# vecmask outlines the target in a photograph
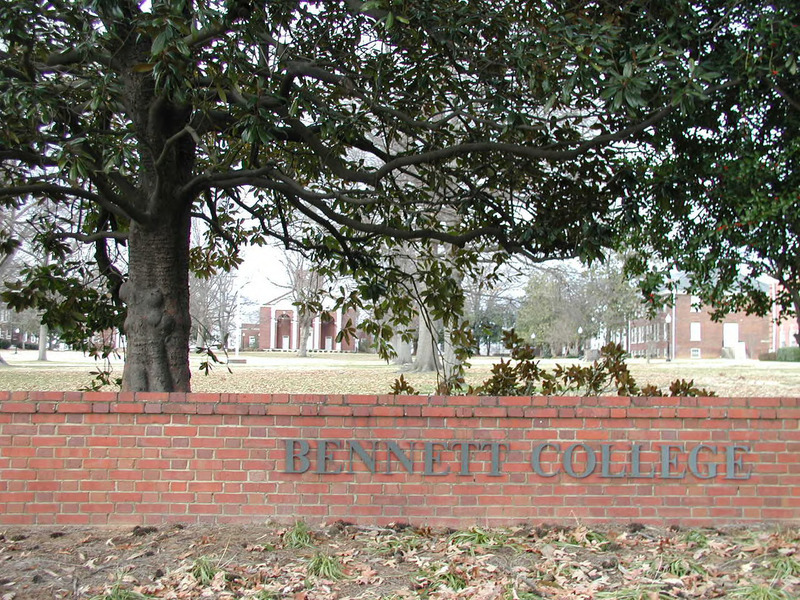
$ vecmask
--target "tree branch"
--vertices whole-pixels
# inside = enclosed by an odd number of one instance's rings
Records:
[[[0,153],[0,161],[11,160],[15,160],[30,165],[42,167],[53,167],[58,166],[57,161],[48,157],[39,154],[31,151],[19,150],[2,150]]]
[[[117,216],[132,220],[132,216],[121,207],[114,204],[108,201],[99,195],[80,188],[63,186],[49,183],[38,183],[25,185],[0,188],[0,197],[9,197],[25,195],[45,195],[51,198],[55,199],[61,196],[72,196],[86,199],[97,204],[111,213]]]
[[[800,110],[800,102],[792,97],[784,90],[779,86],[777,84],[773,84],[773,89],[796,110]]]
[[[127,240],[129,236],[128,232],[112,231],[101,231],[91,234],[83,234],[72,232],[63,232],[50,234],[50,237],[61,239],[74,239],[81,242],[88,243],[92,243],[104,240],[112,239],[122,241]]]

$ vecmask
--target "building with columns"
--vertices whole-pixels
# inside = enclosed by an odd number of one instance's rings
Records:
[[[245,349],[271,351],[297,351],[299,347],[300,333],[296,307],[290,304],[274,304],[260,307],[259,322],[252,324],[242,324],[241,348]],[[355,311],[348,312],[332,311],[314,317],[308,344],[308,352],[356,352],[358,347],[358,339],[336,341],[339,332],[350,320],[354,325],[357,323]]]

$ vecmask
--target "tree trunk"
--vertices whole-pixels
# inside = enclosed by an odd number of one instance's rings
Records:
[[[452,342],[450,329],[449,327],[445,329],[444,339],[443,366],[443,375],[446,382],[451,382],[458,373],[461,366],[461,361],[456,357],[455,347]]]
[[[798,332],[794,336],[796,343],[800,348],[800,289],[795,288],[791,292],[792,301],[794,308],[796,321],[798,328]]]
[[[188,271],[190,218],[188,207],[175,217],[164,215],[159,222],[148,227],[135,222],[131,224],[129,242],[129,278],[120,291],[120,296],[127,305],[127,315],[123,330],[128,339],[122,391],[190,392],[189,347],[190,325]]]
[[[49,334],[47,325],[41,322],[39,330],[39,342],[38,361],[47,361],[47,350],[48,338]]]
[[[298,357],[305,358],[308,354],[308,344],[313,322],[313,315],[307,315],[298,311],[298,333],[299,337],[298,342]]]
[[[413,362],[412,355],[412,344],[403,340],[401,335],[398,333],[393,338],[392,345],[396,352],[396,356],[392,361],[393,364],[402,366]]]
[[[421,315],[419,319],[419,337],[416,358],[413,368],[413,372],[430,372],[439,370],[438,349],[436,340],[431,328],[435,328],[435,323],[430,322]]]

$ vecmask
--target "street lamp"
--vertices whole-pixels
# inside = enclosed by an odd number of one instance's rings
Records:
[[[672,319],[671,314],[667,313],[665,317],[665,322],[667,326],[667,356],[666,358],[667,362],[671,361],[671,325]]]
[[[578,335],[577,352],[578,356],[581,352],[581,338],[583,331],[583,330],[582,326],[579,326],[577,331]]]

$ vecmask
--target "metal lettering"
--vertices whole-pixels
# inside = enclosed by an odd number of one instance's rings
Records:
[[[741,471],[744,468],[742,456],[736,456],[736,451],[749,452],[750,450],[749,446],[740,445],[734,444],[726,448],[726,480],[746,480],[751,477],[752,471],[743,472],[738,476],[736,475],[737,469]]]
[[[361,444],[361,442],[353,440],[348,442],[349,452],[349,473],[354,473],[354,456],[356,453],[365,465],[370,473],[376,473],[374,450],[374,442],[372,445],[373,454],[371,457]]]
[[[340,448],[340,442],[328,440],[319,440],[317,448],[317,463],[316,468],[313,472],[317,474],[333,474],[340,473],[342,470],[341,465],[334,470],[329,471],[327,468],[328,462],[333,460],[333,453],[328,451],[328,445],[333,449]]]
[[[716,446],[712,446],[701,444],[691,450],[689,454],[688,464],[690,472],[696,477],[700,479],[714,479],[717,475],[717,465],[714,463],[709,463],[706,474],[701,473],[698,464],[698,456],[700,451],[704,450],[709,450],[712,454],[716,454],[717,451]]]
[[[460,450],[460,470],[458,474],[463,476],[470,474],[469,464],[470,466],[470,449],[475,448],[476,449],[480,447],[479,443],[459,441],[449,443],[450,449],[459,448]]]
[[[558,444],[548,443],[541,443],[534,447],[531,459],[531,464],[533,469],[536,474],[542,477],[554,477],[560,473],[560,468],[550,473],[545,473],[542,468],[541,463],[541,453],[548,447],[553,449],[556,453],[560,453],[560,447]]]
[[[489,474],[491,476],[501,476],[500,465],[500,449],[503,448],[506,450],[510,449],[508,443],[498,442],[486,442],[481,445],[481,449],[491,448],[491,470]]]
[[[633,443],[631,450],[631,478],[652,478],[655,476],[654,472],[644,473],[641,472],[641,454],[642,446],[637,443]]]
[[[601,446],[601,476],[609,478],[624,478],[627,474],[627,469],[623,468],[620,472],[612,473],[610,469],[612,463],[611,450],[614,444],[604,443]]]
[[[310,449],[309,443],[306,440],[286,439],[286,446],[285,473],[304,473],[310,468],[310,462],[307,456]],[[296,464],[299,459],[300,467],[296,469]]]
[[[431,442],[425,442],[424,449],[424,469],[423,474],[433,476],[443,476],[449,474],[451,468],[447,467],[446,471],[438,472],[434,471],[434,465],[441,462],[441,450],[446,449],[445,443]],[[436,449],[437,445],[440,449]]]
[[[685,477],[685,469],[677,473],[673,474],[671,469],[678,467],[678,460],[677,456],[673,455],[673,451],[683,452],[683,445],[678,445],[668,444],[661,447],[661,470],[660,477],[663,479],[681,479]]]
[[[596,466],[596,459],[594,451],[584,443],[578,443],[576,444],[572,444],[565,449],[563,457],[563,463],[564,469],[569,476],[576,478],[584,478],[589,476],[594,470]],[[574,451],[579,448],[583,449],[587,456],[587,462],[585,470],[580,473],[575,472],[572,463]]]
[[[397,443],[393,441],[387,441],[387,464],[385,474],[392,474],[391,465],[391,458],[393,454],[408,473],[414,473],[414,467],[412,457],[406,455]],[[409,455],[413,450],[414,444],[412,442],[409,451]]]

